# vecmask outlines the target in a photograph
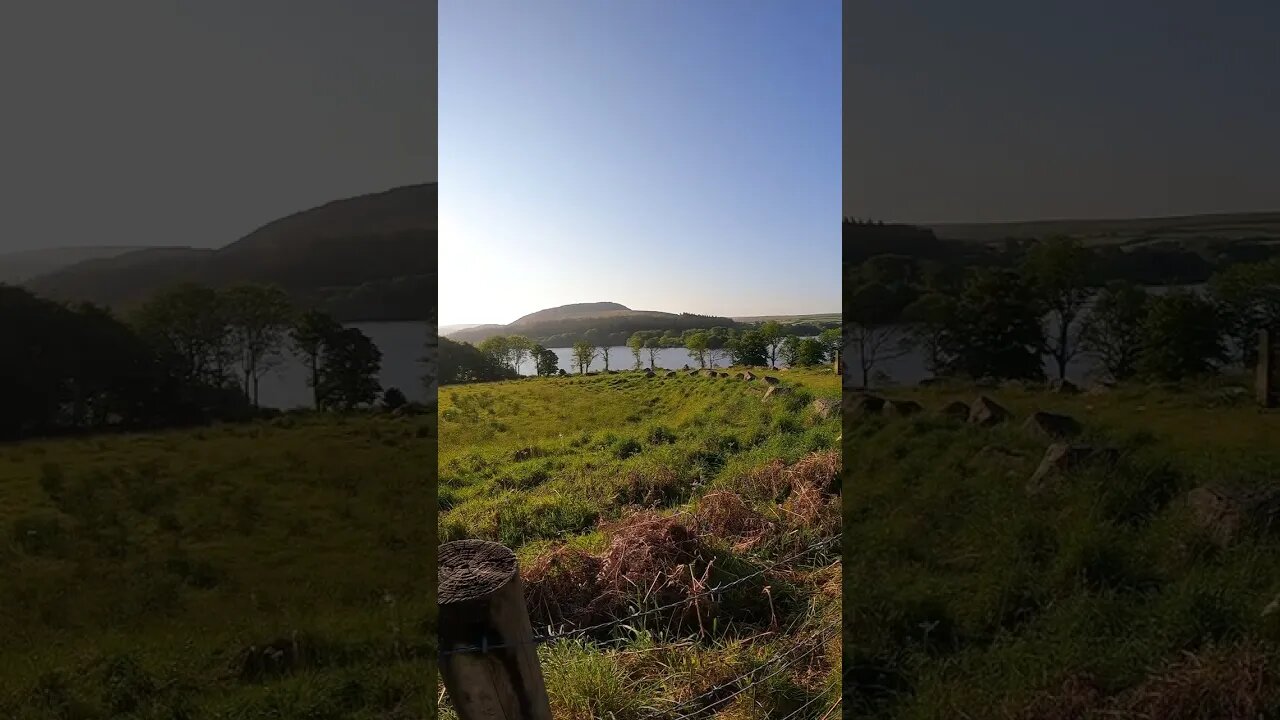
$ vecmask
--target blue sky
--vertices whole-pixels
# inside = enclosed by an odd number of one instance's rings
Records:
[[[837,0],[708,0],[611,3],[597,0],[549,0],[542,2],[441,0],[439,24],[440,324],[507,322],[536,309],[574,302],[615,301],[639,309],[743,315],[831,312],[840,309],[839,236],[841,165],[841,9]]]

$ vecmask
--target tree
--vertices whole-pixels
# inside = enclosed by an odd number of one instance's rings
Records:
[[[514,369],[512,362],[512,344],[510,338],[501,335],[488,338],[484,340],[477,346],[479,350],[489,356],[496,363],[505,367]]]
[[[294,310],[286,293],[276,286],[242,284],[224,290],[221,300],[225,308],[230,344],[240,366],[245,395],[255,407],[259,407],[259,385],[261,377],[279,364]]]
[[[597,348],[589,342],[584,339],[574,343],[572,350],[575,363],[577,365],[580,374],[585,374],[594,360],[597,354]]]
[[[527,337],[518,335],[506,337],[506,341],[507,356],[513,370],[518,374],[525,359],[533,354],[535,343]]]
[[[973,271],[966,282],[954,308],[951,324],[945,335],[948,372],[974,378],[990,377],[1008,379],[1043,380],[1044,372],[1041,350],[1044,346],[1041,308],[1036,294],[1024,275],[1004,269],[984,268]]]
[[[1245,363],[1251,363],[1256,359],[1258,330],[1280,327],[1280,256],[1264,262],[1233,265],[1211,277],[1209,285],[1222,310],[1225,334],[1231,342],[1236,356]]]
[[[597,348],[598,352],[604,363],[604,371],[609,371],[609,359],[610,347],[606,343]]]
[[[1151,299],[1140,329],[1142,347],[1138,361],[1139,373],[1154,380],[1175,381],[1208,374],[1228,358],[1224,344],[1220,313],[1213,303],[1191,292],[1178,290]]]
[[[634,369],[639,370],[642,366],[641,354],[645,344],[645,337],[639,333],[633,333],[627,340],[627,345],[632,351],[634,358]]]
[[[707,355],[710,367],[715,368],[718,361],[722,362],[728,358],[730,354],[727,346],[729,339],[725,333],[723,328],[718,328],[707,334]]]
[[[644,341],[644,346],[647,352],[649,360],[649,365],[651,370],[656,369],[656,355],[663,346],[661,338],[651,337]]]
[[[438,369],[439,381],[441,385],[458,383],[507,379],[515,376],[515,372],[505,365],[497,361],[490,355],[467,343],[459,343],[446,338],[439,338]]]
[[[1110,376],[1118,382],[1134,376],[1142,346],[1140,333],[1147,310],[1149,294],[1139,286],[1127,282],[1118,281],[1110,284],[1098,294],[1092,307],[1082,326],[1080,348],[1097,356]]]
[[[382,395],[382,403],[386,408],[394,410],[407,404],[408,400],[404,393],[399,389],[395,387],[390,387],[385,390]]]
[[[730,349],[734,364],[741,366],[753,367],[765,365],[768,360],[768,348],[766,340],[758,331],[749,330],[736,337],[730,345]]]
[[[787,335],[782,341],[778,356],[787,366],[795,366],[799,364],[800,350],[800,338],[794,335]]]
[[[766,321],[760,327],[758,331],[760,336],[764,341],[768,351],[769,366],[772,367],[776,366],[778,352],[785,336],[781,325],[776,321]]]
[[[691,356],[696,360],[700,368],[707,368],[707,362],[708,341],[706,333],[696,332],[688,335],[685,341],[685,346]]]
[[[833,327],[821,331],[818,337],[819,342],[821,343],[826,357],[834,359],[838,353],[842,351],[844,339],[841,327]]]
[[[929,292],[921,296],[904,309],[903,318],[908,324],[908,343],[919,351],[923,357],[926,368],[936,376],[945,372],[948,361],[946,350],[948,342],[948,332],[955,324],[955,300],[939,292]]]
[[[356,328],[343,328],[326,341],[320,377],[320,406],[324,408],[338,408],[349,410],[360,405],[373,403],[382,389],[377,379],[381,364],[381,352],[366,335]]]
[[[795,365],[808,367],[822,364],[826,359],[826,352],[822,343],[818,340],[814,338],[802,338],[797,344],[797,353]]]
[[[533,352],[534,358],[536,362],[536,371],[539,376],[549,376],[557,374],[559,369],[558,365],[559,359],[555,352],[540,345],[536,345]]]
[[[139,308],[135,320],[140,333],[169,359],[182,381],[193,384],[207,384],[220,386],[227,381],[227,366],[230,362],[228,347],[228,318],[221,296],[213,289],[187,282],[156,294]]]
[[[308,383],[313,391],[313,400],[315,407],[320,408],[320,373],[325,343],[342,329],[342,325],[328,314],[315,310],[309,310],[298,316],[290,333],[291,346],[295,354],[303,360],[308,372]]]
[[[1060,237],[1043,241],[1032,247],[1025,262],[1025,270],[1043,302],[1043,306],[1047,313],[1044,319],[1045,348],[1056,364],[1059,379],[1065,379],[1069,362],[1079,351],[1078,320],[1092,292],[1089,282],[1091,255],[1077,240]]]
[[[880,283],[870,283],[861,286],[848,293],[845,305],[845,337],[849,339],[850,353],[860,369],[863,387],[869,387],[871,371],[877,364],[906,354],[907,349],[902,342],[903,329],[898,323],[898,318],[905,301],[902,293]]]

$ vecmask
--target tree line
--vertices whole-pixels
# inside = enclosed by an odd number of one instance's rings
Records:
[[[840,326],[821,328],[811,323],[782,324],[774,320],[756,325],[740,327],[719,326],[703,329],[687,329],[678,335],[669,330],[640,331],[631,334],[624,342],[631,354],[630,369],[657,368],[658,352],[665,348],[684,348],[700,369],[719,365],[776,366],[781,362],[793,366],[810,366],[823,364],[833,358],[841,346]],[[568,374],[554,351],[524,335],[492,336],[476,345],[440,338],[440,380],[442,384],[499,380],[517,378],[530,362],[536,374],[542,376]],[[607,371],[626,364],[626,359],[613,357],[617,345],[598,345],[584,338],[573,343],[570,354],[571,370],[583,375],[599,359]]]
[[[1182,287],[1158,294],[1130,281],[1114,280],[1096,287],[1098,256],[1073,239],[1055,238],[1033,244],[1014,267],[969,267],[956,277],[922,274],[912,259],[879,255],[846,272],[844,322],[849,358],[867,386],[874,367],[905,352],[917,351],[935,376],[1044,380],[1046,355],[1054,378],[1065,379],[1069,363],[1083,352],[1094,356],[1113,380],[1143,378],[1168,382],[1213,373],[1233,364],[1253,362],[1258,329],[1280,325],[1280,258],[1230,265],[1209,277],[1205,293]]]
[[[257,414],[261,379],[291,354],[304,362],[317,409],[348,409],[375,402],[380,396],[391,405],[403,402],[403,393],[393,388],[383,393],[377,379],[382,353],[364,333],[344,326],[327,313],[293,307],[285,291],[270,285],[242,284],[219,290],[196,284],[183,284],[155,293],[125,319],[95,304],[65,305],[39,297],[23,288],[0,285],[0,326],[3,330],[0,373],[4,402],[0,404],[0,439],[114,427],[133,428],[157,427],[249,418]]]

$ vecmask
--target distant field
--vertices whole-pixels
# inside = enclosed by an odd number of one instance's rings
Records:
[[[980,392],[972,387],[888,390],[884,397],[918,400],[926,411],[910,418],[850,417],[845,433],[845,624],[846,713],[873,718],[1204,718],[1272,717],[1280,707],[1280,624],[1264,610],[1280,591],[1280,536],[1246,530],[1226,547],[1218,547],[1193,519],[1187,492],[1206,483],[1273,488],[1280,475],[1280,413],[1260,413],[1243,387],[1223,384],[1181,388],[1124,387],[1099,394],[1068,396],[1013,388],[983,390],[1013,413],[1013,421],[988,429],[943,418],[937,413],[948,401],[971,401]],[[1066,414],[1084,425],[1078,442],[1119,450],[1116,463],[1087,463],[1054,477],[1056,484],[1033,496],[1025,488],[1051,440],[1021,425],[1035,409]]]
[[[764,382],[688,375],[646,377],[634,372],[441,387],[440,528],[442,541],[471,537],[495,540],[517,550],[535,628],[573,628],[616,621],[637,611],[646,614],[582,638],[572,636],[540,646],[540,656],[556,720],[636,720],[694,713],[697,718],[778,718],[798,710],[797,718],[816,718],[839,702],[839,559],[832,539],[839,532],[838,377],[828,369],[776,372],[791,392],[763,402]],[[749,581],[713,597],[682,606],[697,590],[744,578]],[[826,403],[821,414],[813,405],[817,397]]]
[[[750,323],[763,322],[772,320],[785,323],[812,322],[840,322],[842,317],[842,312],[805,315],[754,316],[740,317],[730,318],[736,321]]]
[[[415,719],[426,717],[433,700],[434,616],[427,555],[434,533],[428,482],[434,458],[434,418],[299,416],[252,424],[156,433],[31,442],[0,446],[0,679],[0,718],[140,718]]]
[[[1012,237],[1041,238],[1057,235],[1072,236],[1092,245],[1141,243],[1162,240],[1189,240],[1201,238],[1237,239],[1242,238],[1270,238],[1280,240],[1280,212],[1260,212],[1256,213],[1217,214],[1171,217],[1100,220],[1055,220],[1003,223],[943,224],[929,226],[940,238],[986,242]]]

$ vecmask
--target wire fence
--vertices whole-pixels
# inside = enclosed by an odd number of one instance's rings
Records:
[[[613,627],[630,624],[642,617],[675,609],[723,592],[824,548],[840,542],[842,536],[839,533],[766,565],[750,573],[676,601],[652,608],[640,609],[630,614],[597,624],[538,635],[523,640],[489,644],[485,638],[478,644],[441,649],[439,655],[443,657],[460,654],[485,653],[504,648],[533,644],[538,645],[561,640],[576,639]]]

